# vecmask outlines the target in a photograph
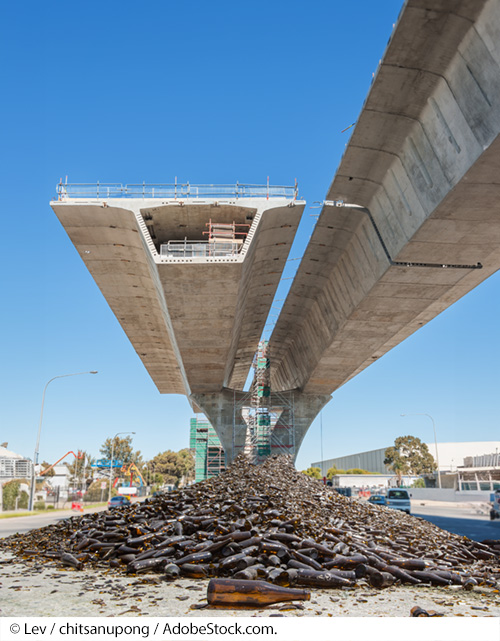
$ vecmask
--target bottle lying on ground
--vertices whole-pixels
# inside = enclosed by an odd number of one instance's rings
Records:
[[[379,588],[384,588],[389,587],[395,583],[396,577],[392,574],[385,572],[376,570],[368,575],[369,582],[372,587]]]
[[[451,581],[430,571],[420,571],[412,570],[411,575],[415,577],[424,583],[430,583],[431,585],[444,586],[448,586],[451,582]]]
[[[281,586],[271,584],[264,581],[228,579],[211,579],[208,586],[207,593],[207,600],[210,605],[250,605],[263,606],[280,602],[299,600],[310,600],[310,592],[306,590],[281,587]]]
[[[163,565],[167,565],[167,560],[160,557],[155,558],[149,558],[137,561],[138,560],[131,561],[127,566],[127,574],[137,574],[151,571],[152,570],[158,569]]]
[[[333,571],[322,570],[322,571],[298,569],[294,581],[296,585],[305,585],[323,588],[337,588],[345,586],[350,586],[354,584],[353,580],[344,577],[337,574]],[[355,581],[355,573],[353,572],[352,577]]]
[[[81,570],[83,566],[83,563],[74,557],[72,554],[68,553],[63,553],[61,556],[61,561],[63,565],[72,567],[78,570]]]
[[[169,563],[164,569],[164,574],[166,579],[169,580],[173,580],[178,578],[180,574],[180,567],[173,563]]]
[[[188,576],[191,578],[205,578],[209,574],[210,570],[210,566],[207,564],[191,564],[187,563],[180,566],[180,571],[183,576]]]

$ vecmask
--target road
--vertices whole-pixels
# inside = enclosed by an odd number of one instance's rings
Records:
[[[440,505],[433,506],[428,504],[424,506],[418,504],[412,506],[412,514],[428,521],[447,531],[464,536],[477,541],[481,541],[487,539],[500,539],[500,520],[491,521],[488,515],[478,513],[473,509],[460,506],[454,506],[450,504],[446,506]]]
[[[52,513],[38,514],[32,516],[16,517],[0,519],[0,538],[4,538],[13,534],[26,532],[32,529],[44,527],[57,522],[62,519],[81,514],[78,512],[67,510]],[[85,513],[97,512],[106,509],[104,505],[103,507],[92,508],[85,510]]]

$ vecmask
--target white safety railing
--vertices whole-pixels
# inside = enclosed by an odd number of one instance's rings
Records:
[[[211,198],[261,198],[280,197],[294,200],[298,199],[298,186],[269,185],[269,183],[263,185],[243,184],[238,183],[230,185],[198,184],[183,183],[163,184],[132,184],[124,185],[120,183],[65,183],[61,181],[57,186],[57,200],[76,199],[141,198],[190,199]]]
[[[170,241],[160,246],[160,256],[163,258],[180,258],[211,257],[223,257],[236,256],[240,251],[242,246],[242,242],[233,242],[229,241],[225,242],[193,241]]]

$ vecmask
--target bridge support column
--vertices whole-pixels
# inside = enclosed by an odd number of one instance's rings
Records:
[[[206,416],[215,430],[225,451],[226,464],[230,464],[235,457],[244,450],[247,429],[246,424],[242,416],[242,401],[248,397],[248,393],[224,388],[220,392],[207,394],[193,394],[190,398]]]
[[[225,451],[227,464],[231,463],[234,458],[248,446],[247,433],[247,423],[245,419],[245,408],[250,407],[250,398],[249,393],[225,388],[221,392],[210,394],[191,394],[191,400],[206,416],[215,430]],[[295,460],[304,437],[311,424],[321,410],[331,399],[330,395],[305,394],[297,390],[270,394],[271,413],[275,408],[279,413],[279,418],[274,428],[275,437],[271,436],[271,453],[280,453],[289,452]],[[273,447],[273,443],[278,443],[277,448]]]
[[[303,440],[311,424],[322,409],[331,399],[331,395],[307,394],[293,389],[293,418],[294,440],[294,452],[293,459],[295,460]],[[282,419],[286,421],[286,417],[281,416],[278,425]]]

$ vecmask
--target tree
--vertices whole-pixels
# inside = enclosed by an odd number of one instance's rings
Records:
[[[51,464],[46,462],[47,461],[43,461],[41,464],[40,469],[40,473],[44,473],[42,472],[51,466]],[[53,477],[55,474],[55,472],[53,468],[46,472],[43,476],[47,479]]]
[[[158,454],[148,463],[148,467],[153,471],[155,480],[160,474],[163,478],[164,483],[171,484],[178,486],[183,478],[187,480],[194,478],[194,460],[190,450],[186,448],[177,452],[169,450]]]
[[[346,470],[345,474],[351,474],[364,475],[373,474],[373,473],[363,469],[359,468],[353,468]]]
[[[13,480],[8,482],[3,485],[3,510],[8,511],[16,509],[16,499],[19,497],[20,483],[18,480]]]
[[[96,461],[90,454],[85,451],[79,452],[80,458],[74,458],[72,462],[67,462],[66,465],[70,473],[70,477],[69,480],[72,485],[82,484],[87,485],[88,483],[93,477],[94,468],[90,467]]]
[[[135,463],[140,470],[143,464],[141,453],[140,451],[133,451],[132,444],[132,436],[128,436],[124,438],[115,437],[106,439],[100,449],[100,453],[105,459],[110,460],[113,453],[113,462],[118,461],[125,465],[131,463]]]
[[[402,475],[418,475],[426,473],[431,473],[437,469],[436,464],[433,457],[430,453],[426,444],[421,442],[419,438],[410,435],[398,437],[395,441],[394,446],[386,449],[384,463],[392,471],[396,474],[398,486],[401,486]]]
[[[195,462],[193,454],[189,448],[184,448],[178,452],[179,457],[181,458],[184,469],[184,477],[186,481],[194,480],[195,476]]]
[[[335,464],[334,466],[333,466],[327,470],[327,474],[326,475],[329,480],[333,478],[333,476],[341,474],[345,474],[345,470],[336,468]]]
[[[103,479],[97,479],[91,483],[87,490],[86,501],[94,501],[98,502],[102,501],[107,500],[108,494],[108,480],[105,480],[106,485],[105,489],[101,487],[103,483]],[[112,496],[116,495],[116,491],[113,487],[112,492]]]
[[[308,469],[301,472],[312,478],[317,479],[322,479],[321,469],[317,467],[309,467]]]

